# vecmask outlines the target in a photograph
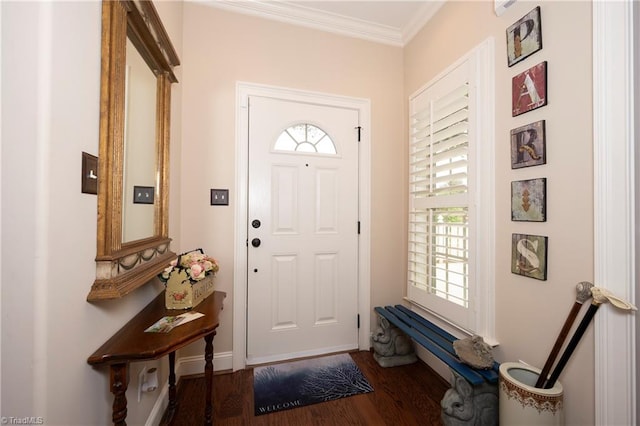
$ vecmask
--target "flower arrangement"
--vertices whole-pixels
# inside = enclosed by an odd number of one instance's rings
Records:
[[[201,248],[193,251],[181,254],[178,258],[173,260],[170,264],[158,277],[164,284],[168,281],[172,271],[175,269],[185,271],[190,281],[194,283],[203,279],[208,275],[218,273],[219,267],[217,260],[204,254]]]

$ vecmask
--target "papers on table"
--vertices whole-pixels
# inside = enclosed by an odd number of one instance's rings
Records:
[[[166,333],[170,331],[174,328],[178,326],[194,320],[204,316],[205,315],[199,312],[191,311],[175,316],[166,316],[162,318],[145,330],[145,332]]]

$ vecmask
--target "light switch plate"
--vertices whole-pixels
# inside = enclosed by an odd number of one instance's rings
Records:
[[[229,198],[229,189],[211,189],[210,198],[210,203],[213,207],[213,205],[228,205],[229,203],[228,196]]]
[[[134,195],[133,204],[154,204],[154,187],[142,186],[134,186]]]
[[[98,180],[98,157],[92,155],[82,151],[82,164],[81,171],[82,175],[81,184],[81,192],[89,194],[97,194]]]

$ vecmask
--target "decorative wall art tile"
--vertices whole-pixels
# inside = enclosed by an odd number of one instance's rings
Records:
[[[512,169],[541,165],[546,163],[546,147],[545,124],[545,120],[542,120],[511,130],[511,165]]]
[[[511,269],[512,273],[540,280],[547,280],[547,265],[548,237],[522,234],[512,234],[512,252]]]
[[[523,17],[512,25],[506,30],[508,67],[510,67],[528,57],[542,48],[542,37],[541,22],[540,7],[536,7]]]
[[[547,62],[544,61],[513,77],[512,82],[512,116],[516,116],[538,108],[547,104]]]
[[[511,217],[513,221],[523,221],[542,222],[546,221],[546,178],[537,178],[528,180],[515,181],[511,183]]]

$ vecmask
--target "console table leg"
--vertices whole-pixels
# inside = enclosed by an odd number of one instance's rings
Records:
[[[175,363],[175,352],[170,352],[168,356],[169,362],[168,392],[169,399],[168,404],[168,409],[169,419],[173,418],[173,416],[177,407],[177,393],[176,386]]]
[[[211,426],[213,423],[213,354],[213,340],[215,332],[205,335],[205,378],[206,384],[205,399],[205,417],[204,422],[205,426]]]
[[[112,419],[115,426],[126,426],[127,405],[126,392],[128,385],[127,375],[128,363],[122,364],[112,364],[110,370],[110,379],[111,391],[114,395],[113,409],[112,414]]]

